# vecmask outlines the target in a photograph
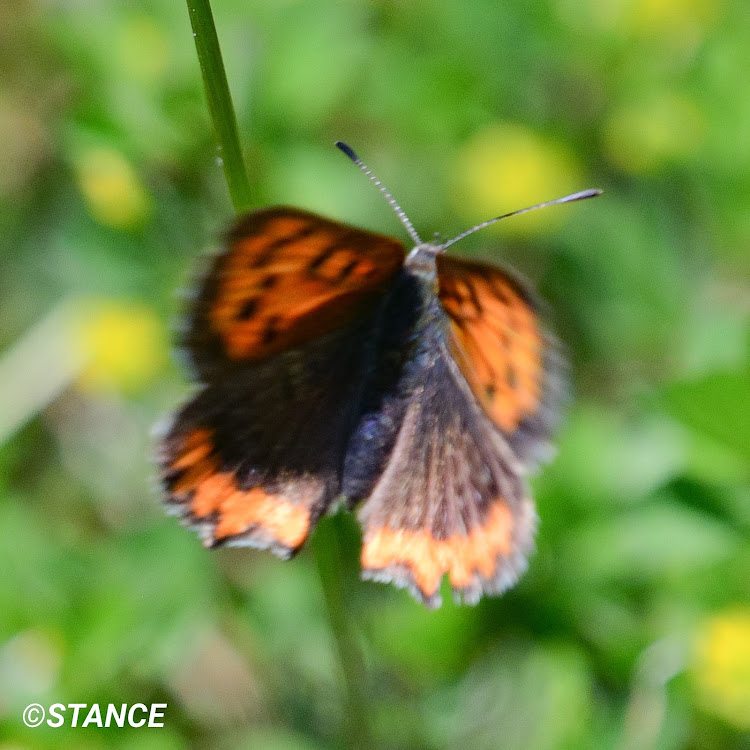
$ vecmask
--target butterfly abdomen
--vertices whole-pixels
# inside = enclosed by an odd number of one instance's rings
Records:
[[[379,320],[371,351],[371,366],[363,389],[358,418],[350,439],[344,462],[342,492],[351,505],[368,496],[390,453],[407,405],[404,383],[405,370],[420,346],[418,327],[424,305],[424,295],[419,280],[404,270],[396,281],[379,314]]]

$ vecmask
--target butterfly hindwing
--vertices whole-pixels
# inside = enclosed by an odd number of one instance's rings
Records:
[[[423,300],[411,334],[403,331],[388,342],[387,330],[378,360],[385,361],[403,351],[405,359],[389,385],[377,383],[381,398],[363,412],[348,451],[343,490],[354,499],[366,498],[357,512],[363,528],[362,568],[364,577],[392,582],[405,587],[430,606],[440,603],[439,583],[446,574],[457,597],[475,603],[483,593],[499,592],[513,583],[522,570],[533,540],[534,512],[521,475],[521,467],[508,443],[483,411],[453,361],[447,344],[448,320],[435,298],[428,295]],[[395,326],[400,317],[387,315]]]
[[[360,400],[361,387],[372,364],[371,340],[384,288],[400,268],[404,253],[399,243],[296,210],[272,209],[244,217],[230,235],[228,251],[216,258],[192,310],[186,341],[202,381],[200,391],[176,414],[161,443],[158,456],[168,505],[199,531],[206,545],[239,544],[268,548],[285,557],[298,550],[327,506],[339,495],[344,456]],[[273,322],[276,338],[263,334]],[[272,285],[265,281],[270,273],[278,278]],[[247,314],[248,301],[255,301],[251,316]]]

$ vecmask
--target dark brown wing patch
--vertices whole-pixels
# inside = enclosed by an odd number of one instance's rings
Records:
[[[377,315],[377,310],[323,336],[259,362],[242,360],[233,367],[214,367],[202,388],[177,412],[160,443],[158,457],[168,507],[198,531],[206,545],[230,544],[267,548],[286,558],[302,545],[319,518],[341,492],[341,474],[346,448],[359,406],[361,384],[373,356],[368,346]]]

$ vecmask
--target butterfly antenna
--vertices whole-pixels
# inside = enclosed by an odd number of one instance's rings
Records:
[[[494,224],[504,219],[523,214],[539,209],[558,204],[569,203],[594,197],[599,195],[603,192],[598,189],[589,189],[560,198],[531,206],[508,213],[483,222],[465,231],[442,245],[441,248],[443,250],[479,230]]]
[[[338,140],[334,145],[345,154],[355,165],[361,169],[364,173],[383,195],[396,214],[414,242],[418,245],[424,244],[423,243],[410,220],[388,190],[373,173],[362,161],[349,145]]]

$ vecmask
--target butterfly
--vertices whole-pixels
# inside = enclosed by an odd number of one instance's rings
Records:
[[[525,478],[531,467],[550,453],[550,441],[565,390],[564,363],[558,343],[541,324],[538,306],[529,290],[508,271],[483,263],[446,256],[445,249],[474,231],[506,217],[547,205],[591,197],[600,191],[590,190],[492,219],[442,244],[425,243],[388,191],[345,143],[335,144],[368,175],[392,206],[416,245],[409,253],[398,239],[352,227],[294,207],[258,209],[239,218],[227,235],[225,250],[214,257],[191,305],[181,340],[199,385],[196,393],[172,417],[157,451],[167,506],[198,532],[206,546],[235,545],[261,548],[288,559],[302,547],[323,514],[342,503],[356,511],[363,535],[361,557],[362,577],[406,587],[427,606],[440,606],[440,581],[447,575],[456,600],[475,604],[483,594],[498,594],[512,585],[523,571],[533,543],[536,516]]]

